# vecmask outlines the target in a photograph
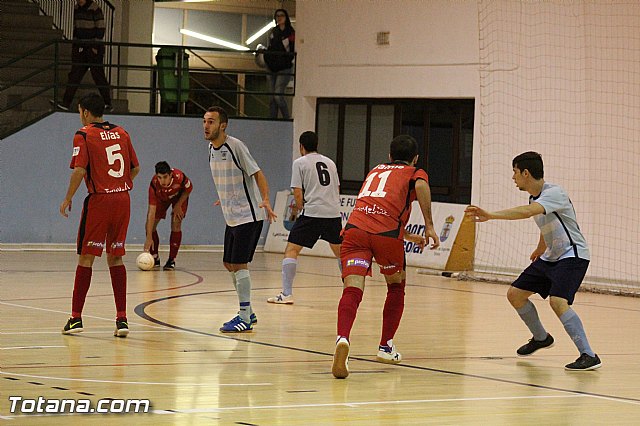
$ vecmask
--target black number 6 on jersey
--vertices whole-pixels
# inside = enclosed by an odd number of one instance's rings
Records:
[[[328,168],[326,164],[322,162],[317,162],[316,165],[316,169],[318,174],[319,182],[322,186],[328,186],[330,183],[330,174],[328,170]]]

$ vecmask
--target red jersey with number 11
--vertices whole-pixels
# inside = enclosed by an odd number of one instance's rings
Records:
[[[89,193],[112,193],[130,191],[133,186],[131,175],[131,169],[140,165],[128,134],[122,127],[106,122],[101,123],[92,123],[82,128],[75,133],[73,144],[73,151],[70,168],[81,167],[86,169],[85,182]]]
[[[400,163],[379,164],[370,171],[366,178],[360,191],[354,208],[349,217],[347,226],[351,225],[373,234],[380,234],[396,238],[402,239],[404,235],[404,228],[411,212],[411,203],[416,199],[415,186],[416,180],[422,179],[428,182],[428,176],[424,170]]]

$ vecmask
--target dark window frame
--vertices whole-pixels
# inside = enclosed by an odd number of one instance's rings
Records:
[[[370,164],[371,158],[371,124],[372,106],[377,105],[393,105],[394,111],[393,136],[401,133],[403,126],[403,111],[407,110],[408,106],[416,106],[423,108],[422,121],[424,139],[418,142],[424,147],[420,155],[420,164],[426,171],[429,163],[429,151],[432,144],[430,138],[432,112],[438,108],[448,110],[452,125],[451,156],[452,160],[448,185],[431,185],[432,199],[436,201],[466,204],[470,202],[471,188],[471,179],[465,184],[460,182],[460,166],[461,151],[464,147],[463,141],[459,140],[463,136],[462,127],[465,117],[473,122],[475,110],[474,106],[475,100],[467,98],[445,99],[399,98],[318,98],[316,102],[316,132],[318,132],[320,104],[338,105],[338,118],[335,162],[340,176],[343,177],[344,163],[344,147],[345,115],[346,105],[366,105],[366,121],[365,150],[363,154],[364,168],[364,175],[361,180],[341,180],[341,188],[344,193],[351,194],[357,194],[367,173],[376,164]]]

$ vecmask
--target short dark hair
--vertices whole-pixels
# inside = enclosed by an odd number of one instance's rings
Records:
[[[102,117],[104,113],[105,105],[103,98],[97,94],[93,93],[83,96],[79,101],[79,106],[83,109],[87,110],[95,117]]]
[[[217,112],[221,123],[228,123],[228,115],[225,109],[219,106],[212,106],[207,109],[207,112]]]
[[[165,161],[161,161],[155,164],[155,173],[158,174],[166,174],[171,173],[171,168],[169,164]]]
[[[408,135],[398,135],[391,141],[390,148],[390,156],[393,161],[402,161],[411,162],[418,153],[418,145],[416,141],[412,136]]]
[[[318,142],[318,138],[315,132],[311,131],[306,131],[299,137],[299,142],[304,148],[308,152],[313,152],[317,151]]]
[[[533,178],[537,180],[543,178],[544,176],[543,162],[540,154],[536,152],[529,151],[521,154],[515,157],[512,162],[512,167],[517,168],[522,172],[525,170],[529,170],[529,172]]]

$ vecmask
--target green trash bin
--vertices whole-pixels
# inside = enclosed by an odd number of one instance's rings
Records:
[[[169,103],[186,102],[189,98],[189,65],[188,61],[189,55],[180,48],[164,47],[158,50],[156,57],[158,73],[158,83],[160,91],[161,101]],[[182,52],[182,58],[179,57]]]

